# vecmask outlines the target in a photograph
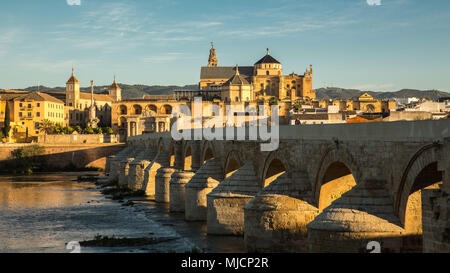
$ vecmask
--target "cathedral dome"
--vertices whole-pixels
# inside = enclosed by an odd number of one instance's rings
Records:
[[[258,64],[281,64],[281,63],[270,55],[269,50],[268,48],[267,50],[267,54],[257,62],[256,61],[255,65]]]

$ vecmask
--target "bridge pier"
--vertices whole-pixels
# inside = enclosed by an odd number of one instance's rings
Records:
[[[129,156],[133,156],[133,157],[126,157],[122,159],[119,163],[120,172],[119,175],[118,185],[120,186],[124,186],[128,185],[128,175],[130,164],[135,158],[134,157],[135,152],[133,155],[131,155]]]
[[[443,148],[439,154],[439,160],[438,169],[443,172],[442,179],[443,177],[442,183],[439,187],[439,189],[433,189],[422,191],[423,221],[423,252],[428,253],[450,253],[450,157],[448,156],[450,152],[450,138],[445,138]]]
[[[170,194],[169,192],[170,200],[170,212],[185,212],[185,205],[186,185],[192,178],[195,174],[195,172],[182,170],[176,170],[172,175],[169,183],[170,185]]]
[[[158,169],[158,170],[155,177],[155,200],[156,202],[165,203],[169,203],[170,201],[170,182],[172,175],[176,170],[176,169],[169,167],[162,167]]]
[[[186,185],[185,210],[185,219],[189,221],[207,221],[207,200],[206,195],[212,191],[223,179],[223,172],[220,164],[220,160],[216,159],[212,159],[203,164],[200,168]]]
[[[348,253],[369,252],[368,247],[368,242],[375,241],[381,244],[381,252],[401,252],[404,239],[405,231],[401,226],[399,218],[395,215],[392,198],[387,189],[385,180],[367,179],[357,185],[343,195],[329,206],[324,209],[312,222],[307,225],[308,231],[308,243],[309,251],[314,253],[323,252],[337,252]]]
[[[142,190],[142,188],[145,172],[145,168],[149,165],[156,155],[156,151],[152,148],[148,147],[137,156],[135,160],[133,160],[130,164],[128,176],[128,186],[134,190]]]
[[[224,180],[214,189],[207,195],[207,230],[208,234],[228,235],[244,235],[244,207],[261,189],[256,176],[253,162],[250,161],[245,164],[230,176]]]
[[[109,161],[108,159],[107,164],[109,171],[108,179],[111,181],[118,180],[120,172],[119,166],[119,162],[133,150],[136,148],[133,146],[127,146],[127,147],[114,156],[109,157]]]
[[[145,167],[144,176],[142,190],[144,190],[148,196],[154,196],[157,194],[155,193],[156,187],[156,178],[157,172],[160,168],[167,167],[169,166],[170,162],[169,163],[170,158],[167,152],[161,151],[160,151],[146,168]]]
[[[306,173],[299,171],[285,172],[277,178],[245,206],[244,215],[244,237],[246,248],[248,252],[268,252],[272,253],[287,252],[307,252],[307,232],[306,225],[312,221],[318,214],[318,209],[312,205],[312,193]]]

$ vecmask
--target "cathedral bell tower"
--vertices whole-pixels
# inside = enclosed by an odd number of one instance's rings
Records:
[[[75,108],[79,108],[80,92],[80,83],[76,78],[74,74],[74,70],[72,67],[72,74],[68,81],[66,83],[66,106],[70,106]]]
[[[216,54],[216,50],[215,50],[213,42],[211,42],[212,48],[211,46],[210,53],[208,63],[208,67],[217,67],[218,65],[218,60]]]
[[[116,80],[116,76],[114,76],[114,81],[112,85],[110,86],[109,91],[109,96],[115,101],[121,101],[121,89],[117,83]]]

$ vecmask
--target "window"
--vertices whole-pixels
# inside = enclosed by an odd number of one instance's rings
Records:
[[[266,75],[269,75],[269,71],[266,71]]]
[[[28,108],[32,108],[32,105],[30,104],[28,104]]]
[[[19,103],[19,107],[22,107],[24,105],[21,103]]]
[[[40,103],[37,103],[37,107],[40,107]]]
[[[19,112],[19,117],[22,117],[22,112]]]
[[[32,116],[31,112],[26,113],[28,114],[28,117],[31,117]]]

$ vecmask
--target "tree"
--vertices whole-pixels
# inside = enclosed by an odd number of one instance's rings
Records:
[[[278,105],[278,99],[275,97],[271,97],[268,102],[269,102],[270,107],[271,106],[274,105]]]
[[[77,125],[77,127],[76,125],[73,129],[78,133],[81,133],[82,131],[81,127]]]
[[[11,130],[10,122],[10,111],[8,102],[6,102],[5,115],[4,122],[3,133],[6,138],[8,138],[10,130]]]
[[[108,127],[104,128],[103,132],[107,134],[114,134],[114,132],[112,128],[111,127]]]
[[[294,107],[295,112],[299,112],[299,111],[302,107],[302,105],[301,101],[297,100],[293,105],[293,109]]]
[[[87,127],[84,131],[85,134],[94,134],[94,132],[93,128],[89,126],[90,127]]]
[[[103,132],[102,128],[98,127],[99,128],[95,128],[94,131],[95,134],[103,134]]]
[[[39,131],[44,133],[45,134],[50,134],[55,130],[55,126],[52,121],[46,119],[39,123]]]

